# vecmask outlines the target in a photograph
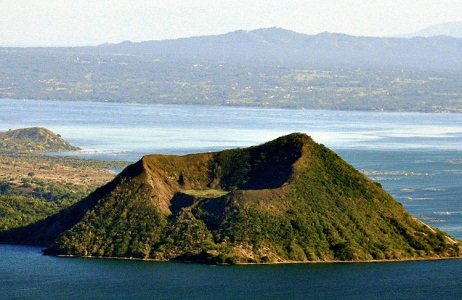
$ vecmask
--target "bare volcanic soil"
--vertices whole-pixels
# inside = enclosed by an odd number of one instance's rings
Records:
[[[255,147],[181,156],[165,155],[149,155],[127,168],[111,182],[103,186],[78,203],[37,223],[0,234],[0,241],[6,243],[26,243],[46,246],[45,254],[105,257],[128,257],[159,260],[180,260],[210,263],[263,263],[325,261],[356,261],[447,258],[461,256],[461,244],[444,233],[423,223],[406,212],[403,207],[381,188],[324,146],[316,143],[306,134],[294,133]]]

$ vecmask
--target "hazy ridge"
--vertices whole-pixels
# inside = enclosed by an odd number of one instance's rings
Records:
[[[462,75],[462,40],[445,36],[426,38],[394,38],[360,37],[334,33],[322,33],[315,35],[306,35],[279,28],[269,28],[250,31],[237,31],[220,35],[135,43],[127,42],[89,47],[59,48],[0,48],[0,98],[35,99],[184,104],[226,105],[318,109],[443,112],[462,112]]]

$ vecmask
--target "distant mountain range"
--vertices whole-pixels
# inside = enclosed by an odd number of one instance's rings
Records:
[[[326,32],[315,35],[302,34],[280,28],[268,28],[249,31],[240,30],[220,35],[206,36],[157,41],[149,41],[136,43],[130,42],[124,42],[117,44],[107,44],[86,49],[102,53],[115,53],[148,56],[162,59],[219,61],[239,63],[250,62],[261,62],[288,65],[298,64],[318,66],[396,67],[435,68],[462,68],[462,40],[448,37],[415,38],[411,39],[351,36],[344,34]]]
[[[444,36],[448,36],[456,38],[462,38],[462,22],[447,22],[430,26],[411,34],[405,35],[405,37],[425,37]]]
[[[126,42],[88,47],[0,48],[0,98],[56,99],[67,100],[181,104],[227,105],[319,109],[445,112],[462,112],[462,39],[445,36],[405,38],[360,37],[327,32],[314,35],[302,34],[279,28],[267,28],[249,31],[241,30],[220,35],[185,38],[170,40],[138,42]]]

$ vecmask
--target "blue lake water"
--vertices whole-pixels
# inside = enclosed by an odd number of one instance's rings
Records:
[[[217,267],[197,264],[161,263],[109,259],[90,259],[50,257],[41,255],[40,249],[33,247],[4,245],[0,247],[1,266],[0,279],[0,298],[5,299],[177,299],[343,299],[459,299],[462,292],[462,260],[380,263],[307,264]]]
[[[391,113],[237,108],[197,106],[151,105],[0,99],[0,131],[21,127],[40,126],[50,128],[84,150],[73,155],[90,158],[135,161],[145,154],[154,153],[180,154],[254,145],[294,131],[306,133],[337,152],[346,160],[374,180],[380,182],[410,213],[462,240],[462,114]],[[214,298],[255,297],[280,298],[401,298],[405,299],[428,298],[454,298],[462,292],[462,262],[458,260],[427,262],[373,264],[286,265],[270,266],[216,267],[182,264],[166,264],[125,261],[53,258],[41,256],[37,247],[0,246],[0,296],[24,298],[89,298],[93,297],[118,298],[162,298],[177,297]]]

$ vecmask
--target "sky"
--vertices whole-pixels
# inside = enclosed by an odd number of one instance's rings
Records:
[[[127,40],[138,41],[168,39],[191,36],[219,34],[241,29],[248,30],[271,27],[279,27],[302,33],[313,34],[326,31],[369,36],[392,36],[414,32],[430,25],[452,21],[462,21],[462,1],[458,0],[299,0],[274,1],[262,0],[243,1],[197,0],[186,1],[170,0],[161,1],[153,0],[110,1],[96,0],[0,0],[0,46],[68,46],[95,45],[105,43],[115,43]]]

